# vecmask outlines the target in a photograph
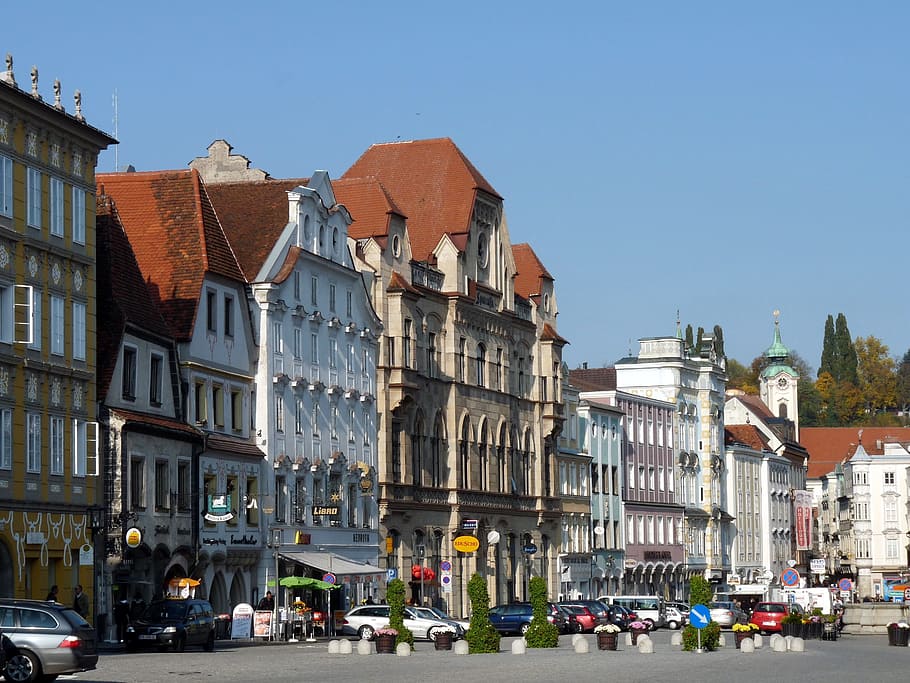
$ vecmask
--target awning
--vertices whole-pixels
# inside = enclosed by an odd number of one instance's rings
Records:
[[[284,559],[338,575],[349,575],[386,574],[385,570],[371,564],[358,562],[334,553],[314,551],[284,551],[279,553]]]

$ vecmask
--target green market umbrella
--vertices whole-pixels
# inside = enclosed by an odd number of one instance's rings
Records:
[[[279,585],[288,588],[301,588],[320,587],[315,585],[325,583],[315,578],[298,576],[288,576],[279,580]]]

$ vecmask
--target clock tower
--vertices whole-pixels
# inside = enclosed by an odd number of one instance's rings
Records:
[[[789,349],[783,345],[780,334],[779,323],[780,312],[775,310],[774,337],[772,345],[763,353],[768,360],[768,365],[761,373],[759,379],[760,398],[775,417],[789,419],[794,423],[796,441],[798,440],[799,428],[798,403],[798,387],[799,375],[793,367],[788,363],[789,355]]]

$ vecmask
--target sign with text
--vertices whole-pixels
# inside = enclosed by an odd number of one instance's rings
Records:
[[[455,538],[453,541],[453,546],[456,551],[468,553],[476,551],[479,547],[479,540],[473,536],[464,535]]]
[[[810,550],[812,543],[812,509],[813,497],[810,491],[798,490],[794,492],[794,521],[796,532],[796,546],[797,550]]]
[[[231,632],[231,639],[247,639],[251,637],[252,631],[252,624],[254,611],[252,605],[245,603],[239,603],[234,609],[232,613]]]
[[[271,634],[272,611],[264,610],[255,610],[253,617],[253,637],[269,638]]]
[[[824,574],[826,571],[826,560],[823,558],[814,558],[810,560],[810,572],[818,574]]]

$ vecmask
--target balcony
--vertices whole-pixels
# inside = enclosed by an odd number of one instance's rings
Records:
[[[437,291],[441,291],[444,280],[443,274],[430,268],[425,263],[411,263],[411,284],[419,286]]]

